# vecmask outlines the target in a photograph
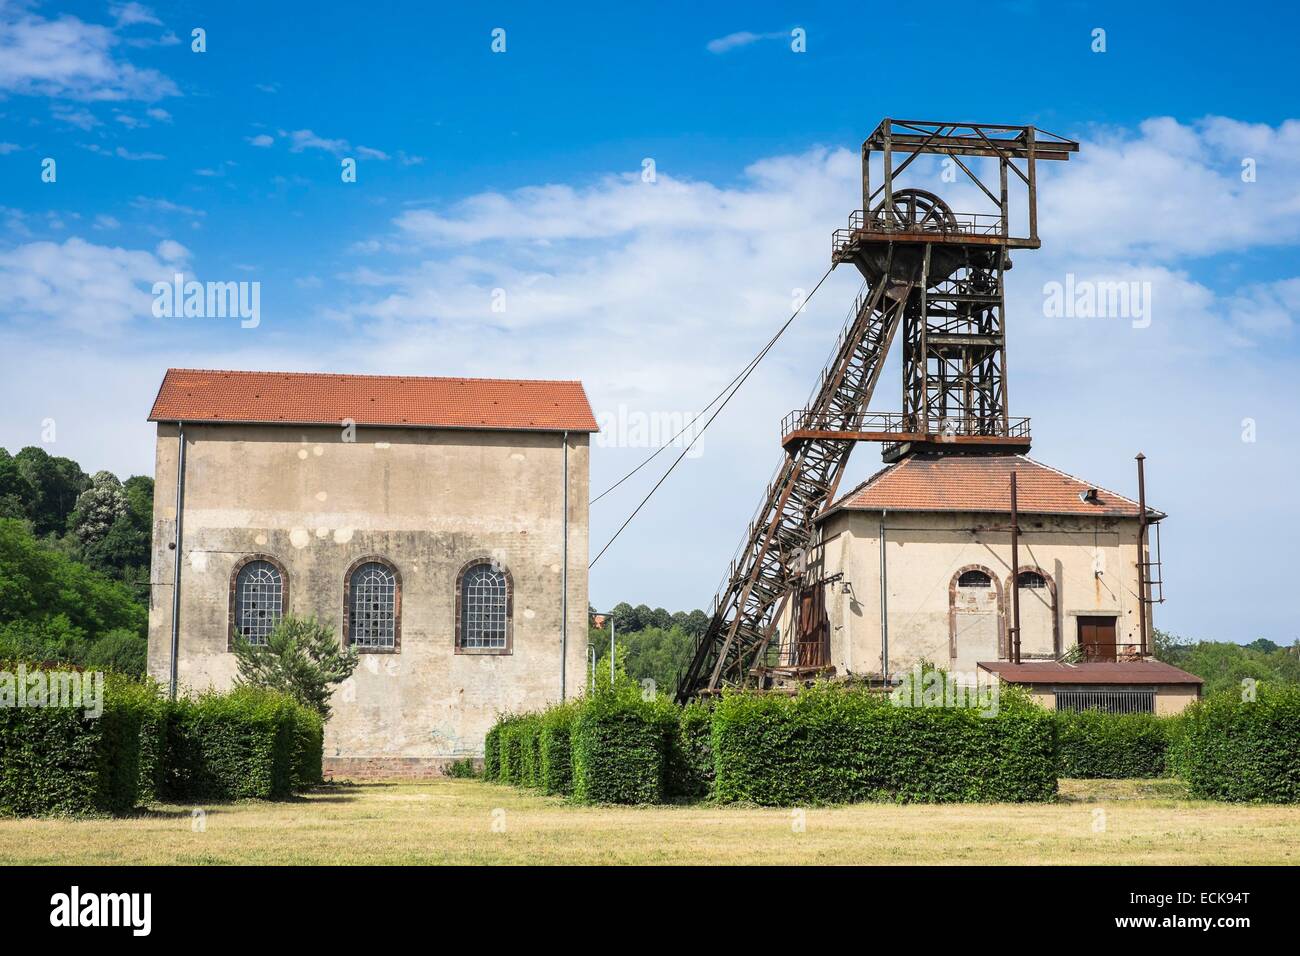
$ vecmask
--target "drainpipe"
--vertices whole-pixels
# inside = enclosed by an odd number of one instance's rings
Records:
[[[880,601],[880,618],[882,657],[882,669],[885,686],[889,685],[888,615],[887,608],[887,577],[885,523],[886,510],[882,510],[879,522]]]
[[[1012,634],[1013,640],[1010,657],[1013,663],[1021,664],[1021,630],[1019,588],[1019,565],[1018,556],[1019,534],[1017,498],[1017,473],[1012,469],[1010,476],[1011,536],[1011,552],[1012,574],[1011,578],[1012,596]]]
[[[1141,452],[1136,456],[1138,479],[1139,515],[1138,558],[1137,563],[1140,641],[1140,655],[1144,657],[1148,655],[1148,642],[1147,611],[1150,606],[1146,571],[1147,513],[1145,502],[1144,467],[1145,456]]]
[[[561,614],[561,645],[560,700],[566,699],[567,639],[567,607],[568,589],[567,585],[568,567],[569,504],[568,431],[564,430],[562,439],[563,445],[563,470],[562,561],[561,581],[562,585]]]
[[[182,536],[186,445],[183,422],[177,422],[178,430],[178,455],[176,479],[175,522],[173,547],[174,557],[169,690],[171,699],[176,699],[178,688],[178,668],[182,551]]]

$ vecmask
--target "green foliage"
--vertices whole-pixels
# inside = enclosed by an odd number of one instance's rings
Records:
[[[1060,747],[1060,776],[1070,778],[1148,778],[1166,774],[1171,719],[1147,714],[1115,714],[1094,710],[1079,712],[1055,711]]]
[[[96,543],[103,539],[117,520],[129,514],[128,500],[120,482],[110,471],[100,471],[93,476],[90,484],[78,497],[73,511],[68,520],[69,526],[83,546]]]
[[[80,495],[90,485],[90,480],[75,461],[65,458],[51,456],[39,447],[29,446],[21,450],[12,460],[17,478],[18,495],[23,503],[27,519],[31,522],[35,535],[61,534],[68,530],[69,518]]]
[[[462,779],[472,779],[479,776],[473,758],[461,758],[448,763],[445,768],[445,775],[451,778]]]
[[[637,686],[626,683],[610,691],[593,694],[583,701],[573,721],[571,737],[574,799],[591,803],[658,803],[664,800],[668,741],[677,729],[678,711],[662,697],[644,698]]]
[[[117,672],[136,679],[145,677],[147,645],[136,632],[122,627],[108,632],[90,644],[84,659],[86,668]]]
[[[709,702],[693,701],[680,710],[677,732],[669,739],[665,788],[668,798],[690,800],[704,798],[711,793],[715,775],[712,745],[712,728],[713,706]]]
[[[281,691],[305,706],[310,707],[327,720],[330,714],[329,703],[333,686],[347,679],[358,664],[359,657],[354,649],[342,647],[333,630],[313,618],[305,619],[287,616],[279,621],[264,644],[253,645],[236,634],[234,649],[238,667],[236,684]]]
[[[129,813],[139,802],[142,721],[154,698],[152,689],[133,684],[116,675],[108,675],[102,686],[102,713],[94,717],[83,707],[57,706],[15,706],[16,698],[0,706],[0,815],[69,815],[95,813]],[[45,670],[40,679],[46,682],[71,679],[72,671]],[[16,691],[17,673],[7,669],[6,699]]]
[[[541,717],[537,714],[530,714],[521,718],[515,726],[515,732],[518,736],[519,758],[519,785],[530,788],[537,788],[541,786],[541,756],[540,747]]]
[[[1292,684],[1271,684],[1262,682],[1255,686],[1255,700],[1244,699],[1242,689],[1222,691],[1198,701],[1183,713],[1174,759],[1193,796],[1226,801],[1292,803],[1300,801],[1300,688]]]
[[[502,719],[499,735],[499,774],[498,779],[502,782],[519,786],[523,786],[523,761],[522,750],[524,731],[523,724],[529,719],[529,715],[511,715]]]
[[[244,685],[225,694],[207,693],[193,699],[177,699],[172,708],[169,721],[163,788],[164,798],[177,801],[226,800],[245,798],[280,799],[321,779],[320,759],[322,751],[319,716],[313,711],[303,715],[304,707],[285,694]]]
[[[550,708],[541,715],[539,736],[540,756],[540,786],[545,794],[571,796],[573,787],[571,734],[573,722],[578,710],[578,703],[567,702]]]
[[[865,691],[818,685],[795,696],[728,694],[718,704],[714,715],[712,740],[716,770],[715,795],[719,800],[774,805],[824,804],[880,799],[902,802],[1012,802],[1051,801],[1056,795],[1057,740],[1053,718],[1010,688],[1003,688],[998,715],[986,718],[973,708],[893,706],[887,697]]]
[[[1259,639],[1247,645],[1209,641],[1189,642],[1167,632],[1155,630],[1155,647],[1157,658],[1205,679],[1204,692],[1206,696],[1239,689],[1243,680],[1248,678],[1278,684],[1283,683],[1300,684],[1300,640],[1287,647],[1281,647],[1269,640]]]
[[[500,735],[502,727],[501,718],[498,719],[485,735],[483,776],[485,780],[496,781],[501,780],[501,763],[500,759],[501,747]]]
[[[148,612],[129,588],[39,543],[20,520],[0,519],[0,656],[37,662],[87,664],[92,646],[116,631],[113,640],[100,651],[121,664],[124,672],[132,673],[144,652]],[[135,635],[140,650],[133,656],[123,645],[130,640],[123,635]]]

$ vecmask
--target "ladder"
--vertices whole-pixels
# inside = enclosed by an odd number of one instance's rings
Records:
[[[847,438],[821,437],[802,442],[789,450],[769,485],[712,605],[710,624],[697,640],[689,664],[679,677],[676,696],[681,703],[700,693],[715,693],[726,687],[744,687],[752,669],[762,663],[774,631],[814,541],[814,519],[832,501],[855,441]],[[917,283],[891,276],[887,269],[860,293],[830,360],[823,371],[807,412],[818,421],[852,429],[862,418],[878,380],[891,343]]]

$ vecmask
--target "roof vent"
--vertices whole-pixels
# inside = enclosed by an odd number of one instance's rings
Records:
[[[1085,491],[1079,493],[1079,497],[1082,502],[1092,504],[1096,504],[1099,502],[1098,489],[1094,487],[1090,487]]]

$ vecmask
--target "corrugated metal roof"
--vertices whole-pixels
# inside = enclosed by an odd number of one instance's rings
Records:
[[[1013,683],[1080,684],[1204,684],[1202,679],[1164,662],[1153,660],[1126,662],[1093,662],[1068,664],[1052,661],[1036,661],[1017,664],[1006,662],[980,662],[977,666]]]
[[[168,369],[149,417],[150,421],[218,422],[286,424],[337,424],[349,419],[359,425],[410,427],[595,432],[599,430],[580,381],[521,380],[182,369]]]

